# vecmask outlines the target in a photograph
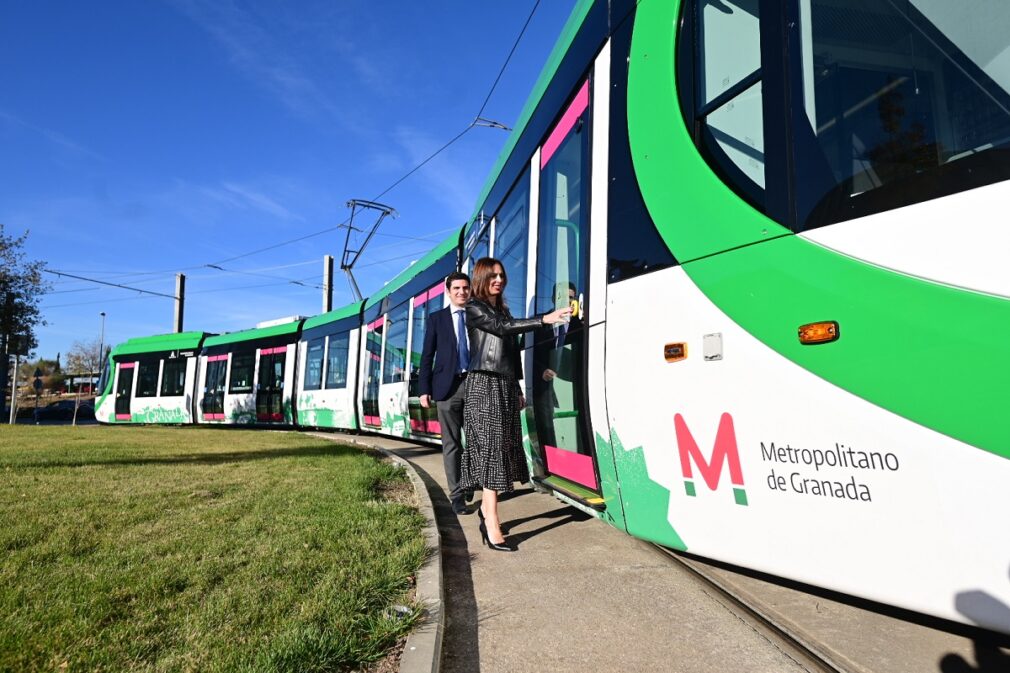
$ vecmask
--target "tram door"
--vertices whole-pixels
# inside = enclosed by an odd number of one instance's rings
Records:
[[[587,81],[541,149],[541,164],[536,266],[535,311],[540,314],[571,305],[574,314],[568,324],[541,328],[534,333],[532,399],[537,441],[547,476],[572,493],[592,501],[600,489],[590,425],[587,389],[587,351],[588,321],[585,312],[588,296],[588,235],[589,145],[588,108],[589,90]]]
[[[385,316],[383,315],[367,326],[365,335],[364,392],[362,399],[364,425],[372,427],[381,427],[381,422],[379,407],[379,395],[380,373],[383,335],[385,326]]]
[[[219,355],[207,357],[207,366],[202,404],[202,408],[205,419],[223,420],[224,416],[224,396],[226,373],[228,362],[228,355]]]
[[[408,385],[410,428],[413,432],[439,435],[441,431],[437,415],[437,408],[433,402],[428,408],[421,407],[419,400],[419,379],[420,363],[428,317],[434,312],[442,308],[444,301],[444,284],[440,282],[413,298],[413,321],[410,358],[410,373]]]
[[[286,346],[270,349],[264,349],[260,350],[259,371],[256,400],[257,420],[263,422],[283,422],[284,418],[283,410],[284,374],[287,350]]]
[[[129,420],[131,413],[131,400],[134,377],[134,363],[121,363],[119,366],[119,376],[116,390],[115,405],[115,414],[117,420]]]

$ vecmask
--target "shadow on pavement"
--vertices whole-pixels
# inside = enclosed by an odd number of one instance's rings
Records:
[[[411,461],[414,468],[426,486],[435,512],[436,521],[441,537],[443,567],[445,626],[443,637],[443,661],[441,669],[442,673],[480,673],[480,664],[478,632],[478,614],[471,571],[472,558],[462,526],[475,521],[474,506],[470,505],[471,514],[459,516],[453,513],[449,500],[441,486],[418,464]],[[428,449],[420,451],[396,451],[401,457],[408,458],[413,455],[442,452]]]
[[[526,531],[514,533],[507,533],[509,541],[519,546],[524,542],[538,535],[571,523],[586,521],[592,517],[580,510],[570,506],[563,506],[556,509],[550,510],[534,515],[503,521],[502,525],[503,533],[507,530],[513,530],[522,524],[542,520],[553,520],[537,528]]]

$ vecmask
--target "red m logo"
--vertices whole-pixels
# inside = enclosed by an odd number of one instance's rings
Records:
[[[729,463],[730,480],[734,487],[734,495],[738,504],[747,504],[734,427],[731,415],[725,412],[721,417],[710,461],[707,461],[701,452],[682,415],[675,414],[675,428],[682,470],[687,495],[696,496],[694,481],[694,467],[698,468],[708,488],[713,491],[717,490],[725,461]]]

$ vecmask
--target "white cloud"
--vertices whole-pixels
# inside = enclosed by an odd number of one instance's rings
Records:
[[[55,131],[29,123],[6,111],[0,109],[0,120],[10,125],[27,129],[43,137],[50,143],[61,149],[69,151],[74,154],[78,154],[105,161],[105,157],[85,146]]]

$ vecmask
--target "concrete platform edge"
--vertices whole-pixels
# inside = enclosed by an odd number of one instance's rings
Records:
[[[438,529],[433,505],[424,482],[408,461],[386,449],[370,442],[369,438],[327,433],[311,433],[316,436],[338,442],[355,444],[377,451],[404,468],[410,479],[418,499],[418,508],[425,520],[423,532],[426,546],[431,552],[427,560],[418,572],[416,579],[416,599],[425,608],[423,623],[409,634],[402,653],[399,666],[399,673],[440,673],[445,618],[443,573],[441,550],[441,537]]]

